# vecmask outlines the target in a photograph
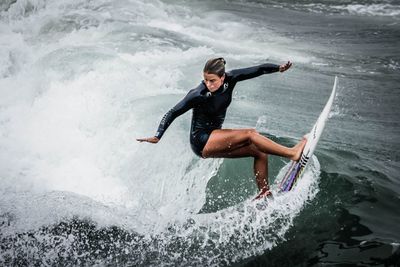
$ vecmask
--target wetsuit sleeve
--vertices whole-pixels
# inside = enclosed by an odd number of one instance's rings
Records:
[[[177,104],[164,115],[160,123],[157,131],[155,135],[160,140],[164,133],[172,122],[179,116],[183,114],[192,108],[196,102],[196,98],[194,94],[193,93],[194,89],[193,89]]]
[[[267,64],[264,64],[252,67],[231,70],[229,73],[232,75],[234,80],[237,81],[241,81],[257,77],[261,75],[266,74],[277,72],[279,71],[279,65],[269,63],[265,63]]]

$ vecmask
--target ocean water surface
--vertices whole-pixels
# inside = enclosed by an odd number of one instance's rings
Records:
[[[109,266],[400,266],[400,105],[400,4],[394,0],[307,0],[297,1],[251,0],[189,1],[97,0],[2,0],[0,7],[0,266],[57,266],[92,265]],[[284,145],[292,146],[311,129],[330,94],[335,76],[339,78],[338,90],[330,117],[311,163],[295,190],[283,195],[278,195],[261,209],[251,200],[257,192],[252,170],[252,159],[200,159],[193,154],[189,145],[190,111],[176,119],[158,145],[139,143],[134,139],[153,135],[163,115],[202,79],[202,69],[207,58],[224,56],[228,70],[269,62],[281,64],[291,59],[293,66],[288,72],[266,75],[238,84],[224,124],[224,128],[256,128],[259,132]],[[271,156],[269,160],[269,178],[274,190],[289,160]]]

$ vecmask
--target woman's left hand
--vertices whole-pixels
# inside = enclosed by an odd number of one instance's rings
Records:
[[[292,65],[292,64],[289,60],[288,62],[279,66],[279,71],[282,72],[283,72],[289,69]]]

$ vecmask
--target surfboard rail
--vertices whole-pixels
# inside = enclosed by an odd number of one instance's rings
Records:
[[[290,191],[301,177],[309,161],[313,154],[318,143],[325,126],[327,120],[336,94],[336,89],[338,81],[337,75],[335,78],[333,88],[329,98],[317,120],[313,127],[309,133],[307,138],[307,142],[304,149],[299,161],[292,161],[289,167],[282,180],[279,184],[279,191],[284,192]]]

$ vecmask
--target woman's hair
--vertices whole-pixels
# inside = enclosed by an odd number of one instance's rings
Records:
[[[203,70],[204,73],[215,74],[221,77],[225,74],[225,66],[226,62],[224,58],[220,57],[222,58],[217,58],[209,59],[206,63]]]

